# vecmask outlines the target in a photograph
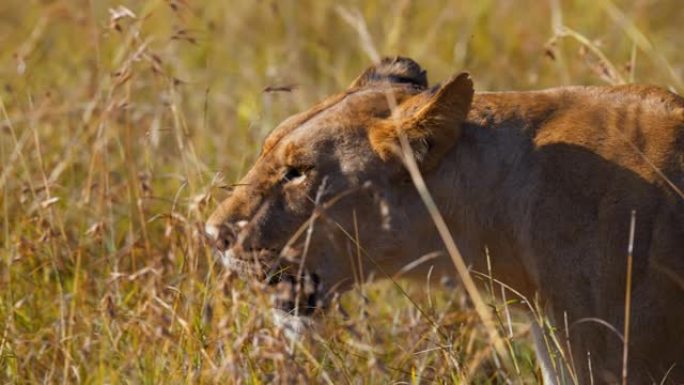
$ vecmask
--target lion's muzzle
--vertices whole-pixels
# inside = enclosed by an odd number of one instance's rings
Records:
[[[205,230],[207,237],[211,240],[222,263],[225,268],[235,273],[244,280],[258,280],[265,283],[272,295],[274,307],[290,315],[311,315],[315,310],[323,307],[324,302],[323,287],[319,276],[304,269],[299,269],[298,265],[289,264],[278,258],[278,253],[268,249],[245,250],[237,240],[239,231],[246,225],[238,223],[233,225],[227,225],[215,226],[211,224],[206,225]]]

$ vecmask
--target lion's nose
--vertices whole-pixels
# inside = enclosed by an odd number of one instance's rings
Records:
[[[205,232],[210,239],[214,242],[214,246],[221,252],[229,249],[234,242],[235,238],[234,231],[231,230],[230,226],[226,225],[220,225],[207,224],[205,227]]]
[[[236,241],[238,233],[247,225],[247,221],[241,220],[234,223],[227,223],[219,225],[208,223],[205,226],[205,232],[209,238],[213,241],[216,248],[220,251],[224,251],[233,246]]]
[[[219,234],[219,227],[212,224],[206,224],[205,227],[205,233],[210,239],[215,241],[218,238]]]

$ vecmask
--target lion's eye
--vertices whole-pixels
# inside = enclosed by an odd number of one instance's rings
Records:
[[[288,167],[283,178],[285,182],[294,183],[299,183],[303,181],[305,179],[306,175],[303,169],[295,167]]]

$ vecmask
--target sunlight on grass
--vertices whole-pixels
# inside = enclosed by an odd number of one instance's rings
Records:
[[[359,34],[332,1],[96,1],[3,1],[0,5],[0,193],[2,216],[0,283],[0,383],[314,383],[330,381],[334,383],[537,383],[540,379],[525,324],[507,316],[505,304],[488,296],[514,363],[502,362],[489,345],[487,334],[461,288],[439,283],[430,291],[409,287],[406,292],[423,307],[420,312],[396,286],[386,283],[363,286],[336,300],[309,336],[293,346],[269,320],[269,296],[259,284],[245,284],[219,266],[202,234],[203,220],[257,155],[263,137],[281,120],[350,83],[370,61]],[[345,1],[343,9],[364,19],[368,37],[381,54],[412,56],[426,68],[433,83],[465,69],[471,73],[477,90],[534,89],[569,84],[617,83],[631,80],[659,84],[681,92],[684,54],[678,41],[683,15],[679,1],[440,1]]]

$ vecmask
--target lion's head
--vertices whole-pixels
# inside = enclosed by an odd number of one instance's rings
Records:
[[[327,287],[345,287],[372,271],[393,274],[412,260],[438,248],[432,224],[402,163],[401,134],[407,139],[422,171],[428,174],[452,147],[458,138],[473,97],[473,84],[466,74],[460,74],[439,85],[429,88],[425,71],[411,59],[399,57],[385,59],[363,72],[347,90],[326,99],[307,111],[294,115],[283,122],[269,135],[255,164],[206,222],[206,232],[213,238],[226,266],[241,273],[271,274],[285,271],[285,276],[296,276],[304,271],[310,272],[313,287],[324,281]]]

